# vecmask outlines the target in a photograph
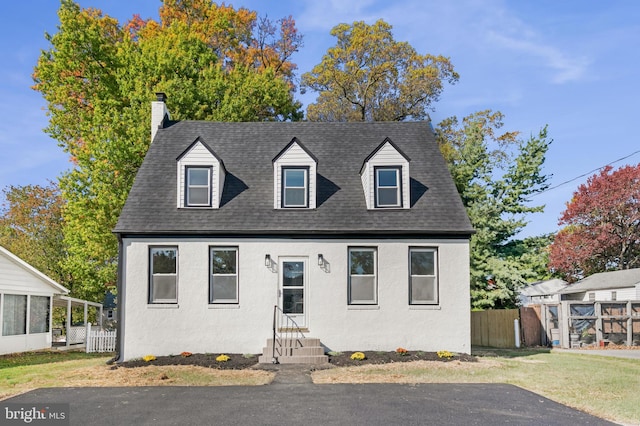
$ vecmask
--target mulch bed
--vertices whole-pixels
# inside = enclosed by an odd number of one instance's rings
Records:
[[[450,362],[455,360],[465,362],[477,362],[477,357],[464,354],[457,354],[450,358],[444,357],[439,357],[436,352],[409,351],[404,354],[400,354],[394,351],[389,352],[373,351],[363,351],[366,357],[364,360],[357,360],[351,359],[352,352],[345,352],[337,354],[333,354],[329,355],[329,363],[336,366],[351,366],[369,364],[383,364],[399,362],[407,362],[423,360],[428,361]]]
[[[205,354],[195,353],[187,356],[180,355],[164,356],[158,356],[155,360],[149,361],[145,361],[142,359],[131,360],[122,363],[118,366],[127,368],[134,367],[141,367],[153,365],[159,366],[178,365],[189,365],[198,366],[216,369],[223,369],[240,370],[250,368],[258,363],[258,355],[228,354],[230,360],[223,362],[215,361],[220,354]]]
[[[127,368],[140,367],[154,365],[158,366],[175,365],[190,365],[218,369],[225,369],[240,370],[254,367],[258,362],[258,355],[226,354],[231,358],[225,362],[217,362],[216,358],[219,354],[196,354],[187,355],[159,356],[154,360],[148,362],[141,359],[127,361],[118,366]],[[421,360],[447,362],[453,361],[470,362],[477,362],[477,357],[464,354],[457,354],[450,358],[440,356],[435,352],[409,351],[403,355],[392,351],[388,352],[380,351],[364,351],[365,359],[361,360],[350,359],[353,352],[329,353],[329,365],[342,367],[371,364],[383,364],[399,362],[408,362]]]

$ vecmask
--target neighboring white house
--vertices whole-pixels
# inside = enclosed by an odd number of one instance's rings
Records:
[[[4,354],[50,348],[52,343],[51,323],[53,298],[57,295],[65,295],[69,293],[67,289],[34,268],[4,248],[0,246],[0,322],[2,332],[0,338],[0,354]]]
[[[259,353],[273,334],[274,312],[290,324],[277,326],[276,332],[288,331],[294,323],[304,335],[319,339],[324,350],[394,350],[400,346],[412,350],[470,352],[469,267],[469,238],[474,232],[428,122],[325,123],[297,122],[226,123],[195,121],[168,121],[164,95],[160,94],[152,115],[153,140],[114,231],[119,240],[118,321],[118,361],[124,361],[147,355],[179,354],[184,351],[204,353]]]
[[[569,285],[558,292],[561,296],[562,300],[583,301],[635,301],[640,300],[640,268],[623,270],[598,273],[591,275],[573,284]]]
[[[519,295],[520,305],[525,306],[536,304],[552,303],[561,301],[558,292],[559,291],[567,286],[567,282],[560,279],[552,279],[550,280],[540,281],[532,283],[521,289]]]

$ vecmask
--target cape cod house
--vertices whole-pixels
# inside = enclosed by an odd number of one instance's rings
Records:
[[[306,354],[321,357],[324,351],[393,350],[401,346],[410,350],[470,352],[469,271],[469,239],[473,230],[428,122],[325,123],[297,122],[228,123],[195,121],[170,121],[163,93],[152,104],[152,142],[114,231],[119,239],[118,361],[153,355],[179,354],[184,351],[206,353],[259,353],[269,338],[294,330],[308,339],[302,343],[318,347]],[[272,361],[265,350],[264,362]]]

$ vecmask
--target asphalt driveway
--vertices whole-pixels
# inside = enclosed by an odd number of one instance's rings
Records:
[[[608,422],[562,405],[512,385],[492,384],[421,384],[417,385],[377,384],[350,385],[279,384],[255,387],[240,386],[220,387],[132,387],[110,388],[58,388],[40,389],[0,402],[0,421],[4,403],[35,404],[70,403],[70,425],[137,425],[317,425],[492,425],[499,424],[522,425],[613,425]]]

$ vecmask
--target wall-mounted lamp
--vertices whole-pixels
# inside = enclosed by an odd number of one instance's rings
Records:
[[[324,260],[323,254],[318,254],[318,264],[319,266],[323,266],[325,261]]]
[[[270,254],[266,254],[265,257],[265,265],[266,267],[270,267],[271,265],[271,259]]]

